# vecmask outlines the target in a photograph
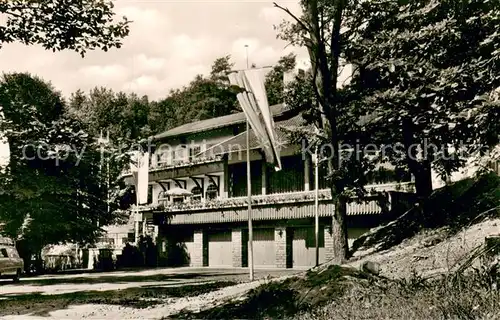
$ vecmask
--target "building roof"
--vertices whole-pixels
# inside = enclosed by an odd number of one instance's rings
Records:
[[[214,156],[228,153],[241,151],[246,149],[246,131],[243,132],[220,143],[213,146],[202,153],[206,155]],[[289,128],[303,126],[307,123],[305,121],[300,114],[295,116],[289,119],[275,122],[276,132],[277,136],[276,137],[278,144],[283,146],[291,143],[288,133],[282,128]],[[261,148],[261,144],[255,135],[253,129],[249,129],[249,148],[252,150]]]
[[[246,149],[247,142],[246,141],[246,131],[239,134],[211,147],[200,154],[203,155],[215,156],[235,152],[240,152]],[[277,134],[276,138],[279,145],[282,146],[289,145],[294,143],[286,129],[290,129],[300,127],[307,127],[312,126],[307,124],[300,113],[291,118],[279,121],[275,121],[276,134]],[[262,146],[255,135],[253,129],[250,129],[249,134],[249,146],[250,150],[261,149]],[[362,125],[369,123],[376,116],[372,115],[367,115],[365,116],[361,116],[357,124]]]
[[[225,116],[204,120],[197,121],[185,124],[171,129],[162,133],[152,136],[151,138],[153,141],[183,135],[196,133],[204,131],[217,129],[233,125],[245,123],[246,117],[243,112],[239,112]],[[282,104],[278,104],[270,107],[273,116],[278,116],[286,112],[286,107]]]

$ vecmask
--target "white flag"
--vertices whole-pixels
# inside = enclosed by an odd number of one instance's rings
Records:
[[[137,204],[141,205],[148,203],[148,195],[149,173],[149,153],[148,152],[141,154],[142,153],[137,154],[137,165],[130,163],[131,170],[134,180],[136,190]]]
[[[245,90],[244,92],[238,94],[237,98],[252,128],[264,151],[267,163],[273,163],[276,170],[281,170],[281,164],[273,119],[268,102],[264,84],[264,76],[260,69],[251,69],[234,73],[230,73],[229,78],[231,85],[235,85]]]

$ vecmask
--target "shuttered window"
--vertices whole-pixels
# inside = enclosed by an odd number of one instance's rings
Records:
[[[237,163],[239,164],[229,165],[230,183],[229,187],[230,197],[241,197],[247,195],[247,167],[246,163]],[[262,161],[252,161],[251,164],[251,183],[252,195],[258,195],[262,194]]]
[[[282,170],[276,171],[272,168],[268,168],[268,179],[269,193],[281,193],[299,191],[304,191],[304,162],[301,156],[294,156],[292,157],[283,157],[281,160],[282,166]]]

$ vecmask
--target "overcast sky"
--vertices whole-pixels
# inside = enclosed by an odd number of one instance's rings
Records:
[[[236,68],[244,68],[246,64],[245,44],[248,44],[249,62],[261,66],[272,65],[282,56],[292,51],[296,52],[300,60],[307,60],[305,50],[288,47],[286,42],[276,39],[276,32],[273,26],[280,23],[287,16],[280,10],[273,7],[272,1],[242,1],[234,0],[216,1],[200,0],[196,1],[188,0],[171,1],[167,0],[116,0],[115,11],[120,16],[124,15],[133,22],[130,27],[130,34],[124,41],[123,48],[104,52],[89,52],[84,59],[74,52],[52,52],[36,46],[26,46],[16,43],[4,45],[0,50],[0,67],[3,72],[30,72],[50,82],[67,97],[78,89],[87,91],[97,86],[104,86],[117,91],[135,92],[140,95],[147,95],[152,99],[164,98],[171,89],[178,88],[189,83],[197,74],[208,74],[211,64],[216,58],[230,54]],[[281,5],[288,7],[295,13],[299,12],[298,1],[276,1]],[[0,140],[0,159],[8,153]]]
[[[299,58],[306,58],[305,51],[286,47],[287,43],[277,39],[273,25],[278,24],[286,15],[272,5],[272,1],[239,1],[235,0],[217,1],[200,0],[196,1],[142,0],[116,0],[115,11],[120,16],[126,15],[133,22],[130,27],[130,34],[124,41],[123,48],[104,52],[91,52],[84,58],[73,52],[62,52],[54,53],[35,46],[28,47],[20,44],[9,44],[0,49],[0,67],[3,72],[18,71],[28,71],[49,81],[66,96],[79,89],[86,91],[96,86],[104,86],[118,91],[135,92],[140,95],[146,94],[153,99],[164,98],[170,89],[181,87],[186,84],[198,74],[207,74],[213,61],[217,58],[231,53],[236,68],[243,68],[246,64],[245,44],[249,45],[249,61],[260,66],[275,64],[279,57],[291,51],[297,51]],[[295,12],[299,10],[298,1],[278,1],[281,5],[286,6]]]

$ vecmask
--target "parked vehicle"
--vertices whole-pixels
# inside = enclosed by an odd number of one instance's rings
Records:
[[[4,237],[0,237],[0,278],[10,278],[14,280],[14,282],[18,282],[24,268],[24,263],[22,258],[20,258],[19,254],[16,248],[13,240]]]

